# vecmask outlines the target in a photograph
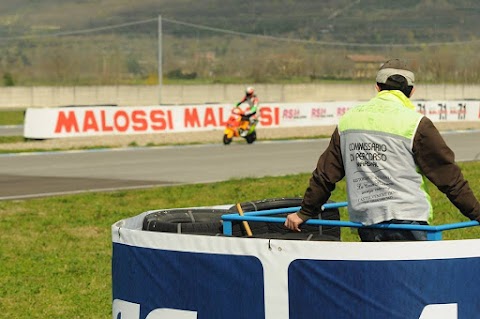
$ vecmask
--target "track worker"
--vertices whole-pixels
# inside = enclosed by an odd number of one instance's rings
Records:
[[[398,59],[386,61],[380,68],[376,77],[376,89],[378,93],[374,98],[347,111],[343,116],[331,137],[330,144],[320,157],[305,192],[299,211],[288,215],[285,226],[292,230],[299,231],[299,225],[320,212],[323,204],[327,202],[338,181],[345,177],[347,188],[348,210],[351,221],[369,225],[385,223],[427,225],[433,216],[432,204],[427,190],[426,177],[458,208],[461,213],[470,219],[480,221],[480,204],[455,161],[453,151],[448,147],[431,120],[416,111],[415,107],[409,99],[414,91],[414,74],[408,67],[406,62]],[[358,233],[362,241],[398,241],[426,240],[426,232],[419,231],[359,228]]]
[[[245,96],[236,104],[236,107],[238,107],[242,104],[246,102],[247,102],[249,106],[244,113],[242,120],[247,121],[247,120],[252,124],[253,124],[258,120],[256,116],[257,111],[259,107],[259,100],[255,93],[254,88],[252,87],[247,87],[245,92]]]

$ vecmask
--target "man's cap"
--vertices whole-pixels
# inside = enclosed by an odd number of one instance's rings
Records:
[[[379,70],[376,77],[376,83],[386,84],[388,79],[393,75],[400,75],[406,78],[409,86],[414,86],[414,80],[415,82],[414,74],[407,65],[406,61],[398,59],[389,60],[382,65]]]

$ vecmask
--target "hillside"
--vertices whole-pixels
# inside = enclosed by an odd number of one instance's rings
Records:
[[[466,41],[479,38],[480,22],[480,2],[469,0],[413,0],[391,1],[361,0],[274,0],[270,1],[204,0],[200,1],[184,0],[144,0],[140,1],[122,0],[80,0],[74,1],[52,0],[18,0],[14,1],[1,1],[0,6],[0,35],[7,37],[53,32],[85,29],[155,18],[159,15],[168,19],[216,28],[249,33],[339,42],[374,43],[403,43]],[[185,29],[178,34],[194,34],[191,29]]]
[[[78,0],[74,1],[52,0],[17,0],[0,2],[0,74],[3,78],[3,85],[92,85],[158,84],[159,65],[165,82],[207,83],[258,82],[264,83],[357,80],[370,79],[380,60],[392,57],[405,57],[419,72],[419,79],[429,82],[476,83],[480,82],[480,64],[477,57],[480,46],[480,1],[466,0],[413,0],[391,1],[365,0],[271,0],[267,1],[209,0]],[[348,58],[354,55],[374,56],[375,60],[366,67]],[[162,32],[159,38],[158,18],[162,16]]]

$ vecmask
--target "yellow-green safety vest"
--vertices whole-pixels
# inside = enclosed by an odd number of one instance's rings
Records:
[[[427,188],[426,180],[415,163],[412,150],[414,137],[419,123],[423,116],[415,110],[415,106],[411,102],[402,92],[395,90],[389,91],[381,91],[372,100],[348,110],[340,120],[338,125],[341,144],[341,149],[347,187],[350,220],[367,225],[375,224],[394,219],[398,220],[427,221],[431,220],[433,213],[431,201]]]

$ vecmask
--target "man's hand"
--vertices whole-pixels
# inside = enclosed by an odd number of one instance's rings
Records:
[[[288,215],[286,220],[284,224],[284,226],[291,230],[299,232],[301,232],[301,231],[299,227],[303,222],[303,220],[299,217],[297,213],[293,213]]]

